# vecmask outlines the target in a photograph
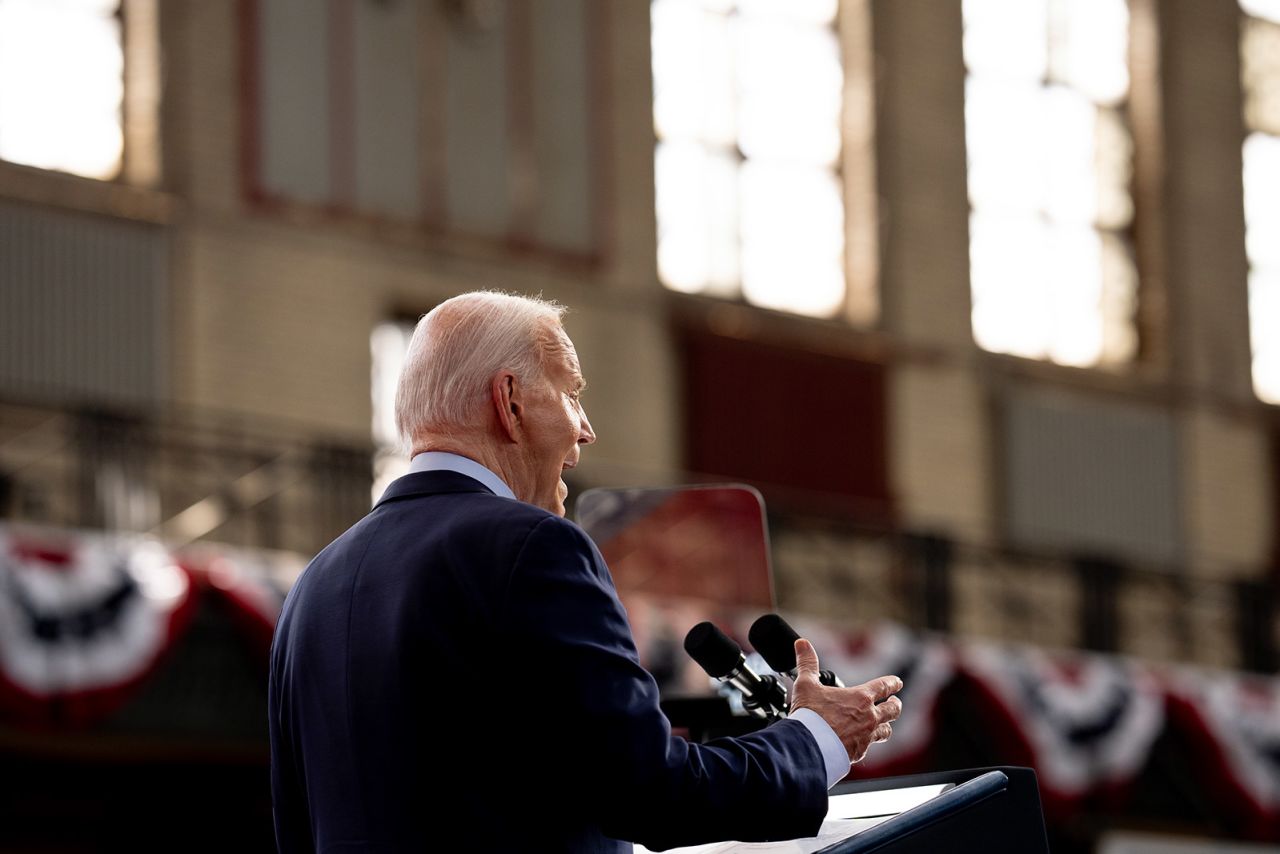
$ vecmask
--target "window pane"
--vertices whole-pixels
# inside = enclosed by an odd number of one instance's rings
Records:
[[[1044,89],[1039,106],[1042,112],[1037,121],[1038,128],[1043,135],[1040,143],[1046,153],[1045,174],[1047,193],[1043,209],[1054,221],[1092,224],[1111,229],[1121,228],[1131,222],[1133,211],[1130,191],[1132,139],[1118,111],[1096,106],[1081,94],[1067,87],[1052,86]]]
[[[1253,383],[1257,396],[1264,401],[1280,405],[1280,196],[1276,193],[1280,185],[1280,0],[1241,0],[1241,6],[1251,17],[1243,21],[1241,47],[1242,81],[1244,92],[1246,128],[1253,131],[1246,139],[1242,150],[1246,249],[1250,265],[1249,304]]]
[[[741,298],[760,306],[825,317],[845,309],[844,214],[839,173],[844,74],[836,31],[837,0],[654,0],[651,6],[657,145],[655,161],[658,272],[664,284],[675,291]]]
[[[372,434],[375,446],[373,465],[374,475],[370,503],[378,501],[390,482],[408,472],[409,460],[399,449],[399,437],[395,426],[394,407],[396,386],[414,328],[413,323],[385,322],[376,326],[371,334],[371,378]]]
[[[1253,356],[1253,380],[1256,393],[1262,399],[1269,402],[1280,404],[1280,268],[1255,269],[1250,273],[1249,288],[1249,302]]]
[[[663,282],[673,290],[731,296],[736,293],[739,279],[738,240],[737,163],[732,156],[709,152],[697,143],[659,143],[655,158],[656,204],[658,231],[658,269]]]
[[[1280,266],[1280,138],[1255,132],[1246,139],[1243,151],[1243,172],[1247,254],[1253,266]]]
[[[842,74],[838,43],[834,32],[828,28],[803,27],[775,21],[742,18],[737,28],[741,103],[741,125],[739,143],[746,157],[787,158],[820,165],[835,165],[841,148],[840,130]]]
[[[743,292],[748,300],[761,306],[817,316],[831,316],[841,307],[844,297],[842,203],[839,185],[834,176],[825,169],[749,161],[742,167]]]
[[[1126,0],[1053,0],[1024,4],[994,0],[965,0],[966,120],[971,218],[970,252],[974,339],[985,349],[1079,366],[1122,361],[1136,353],[1135,311],[1136,273],[1124,228],[1132,222],[1132,137],[1120,108],[1129,87],[1127,68],[1128,14]],[[1044,60],[1031,60],[1033,40]]]
[[[1134,214],[1133,201],[1130,189],[1133,177],[1133,137],[1119,109],[1101,108],[1095,111],[1094,142],[1094,165],[1096,172],[1096,205],[1093,221],[1100,227],[1113,230],[1123,228],[1132,222]]]
[[[1251,19],[1244,22],[1242,41],[1242,77],[1245,100],[1245,120],[1249,128],[1280,135],[1280,24]]]
[[[1128,11],[1126,0],[1055,0],[1051,6],[1049,60],[1051,78],[1077,90],[1090,100],[1100,104],[1116,104],[1124,98],[1128,90],[1129,80],[1127,67]]]
[[[1030,81],[1041,81],[1046,74],[1048,61],[1047,40],[1048,0],[963,0],[964,31],[963,42],[965,64],[969,71],[980,74],[995,74]]]
[[[120,170],[123,145],[121,106],[123,94],[123,55],[119,22],[114,16],[118,0],[0,0],[0,159],[103,179],[114,178]]]
[[[413,325],[394,322],[378,324],[371,334],[371,380],[372,436],[376,444],[383,446],[396,446],[399,441],[395,420],[395,396],[399,375],[413,330]]]
[[[1047,170],[1041,143],[1040,117],[1042,88],[1037,84],[973,75],[966,81],[966,139],[968,150],[969,193],[972,206],[990,212],[1020,212],[1030,214],[1038,212],[1043,203]]]
[[[1040,220],[975,214],[971,217],[970,232],[971,279],[973,299],[972,317],[975,340],[986,350],[1033,358],[1045,357],[1052,327],[1052,320],[1045,281],[1039,279],[1048,251],[1048,230]]]
[[[1240,0],[1241,7],[1251,15],[1278,23],[1280,23],[1280,0]]]
[[[734,145],[736,129],[733,71],[735,62],[727,17],[705,11],[695,4],[681,0],[655,0],[652,6],[652,56],[654,79],[654,114],[657,133],[661,139],[682,138],[728,147]]]
[[[1083,224],[1093,222],[1097,208],[1097,176],[1095,168],[1095,106],[1077,91],[1061,86],[1045,88],[1039,100],[1039,115],[1033,114],[1023,120],[1035,121],[1042,135],[1042,144],[1047,154],[1044,175],[1047,185],[1045,210],[1052,220]]]
[[[1132,360],[1137,354],[1139,344],[1135,320],[1138,301],[1138,273],[1129,241],[1113,233],[1101,232],[1101,264],[1102,290],[1099,310],[1103,339],[1099,362],[1105,364],[1117,364]]]
[[[1101,239],[1096,231],[1086,226],[1063,226],[1050,230],[1049,253],[1042,267],[1047,280],[1053,322],[1049,346],[1049,356],[1059,364],[1086,366],[1099,362],[1103,348],[1103,325],[1100,307],[1103,288]]]
[[[777,0],[739,0],[738,7],[744,16],[801,23],[818,26],[824,26],[834,22],[839,0],[786,0],[782,3]]]
[[[1130,359],[1137,345],[1132,323],[1135,289],[1134,269],[1123,243],[1086,226],[1051,226],[1036,220],[975,214],[971,219],[971,273],[973,292],[973,324],[975,339],[983,349],[1031,358],[1049,358],[1060,364],[1084,366]]]

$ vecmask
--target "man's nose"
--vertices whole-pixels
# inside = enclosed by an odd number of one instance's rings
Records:
[[[596,440],[596,435],[593,430],[584,409],[581,412],[579,437],[578,435],[578,444],[593,444]]]

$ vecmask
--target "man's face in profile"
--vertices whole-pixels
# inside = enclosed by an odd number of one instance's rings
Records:
[[[563,471],[578,465],[580,445],[595,442],[595,436],[581,402],[581,395],[585,385],[574,346],[562,329],[555,327],[554,336],[559,345],[549,349],[542,374],[529,385],[523,421],[528,441],[525,451],[528,479],[526,494],[518,494],[521,499],[561,516],[565,514],[567,487],[562,478]]]

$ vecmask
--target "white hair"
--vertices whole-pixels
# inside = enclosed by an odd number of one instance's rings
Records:
[[[395,396],[395,421],[402,444],[411,453],[414,441],[427,432],[449,434],[478,425],[493,374],[508,369],[522,382],[530,382],[541,374],[547,354],[558,349],[559,340],[555,333],[567,308],[552,301],[494,291],[465,293],[442,302],[419,320],[409,343]]]

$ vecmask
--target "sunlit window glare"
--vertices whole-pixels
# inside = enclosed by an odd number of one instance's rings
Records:
[[[1249,275],[1249,308],[1251,320],[1251,337],[1253,345],[1253,381],[1255,390],[1259,398],[1270,403],[1280,404],[1280,328],[1276,320],[1280,315],[1280,271],[1254,268]]]
[[[1280,22],[1246,17],[1242,30],[1241,61],[1246,125],[1251,129],[1280,135]]]
[[[1280,405],[1280,194],[1276,193],[1280,185],[1280,0],[1241,0],[1241,8],[1248,14],[1242,25],[1241,67],[1246,127],[1250,132],[1243,145],[1243,181],[1247,255],[1250,267],[1248,284],[1253,385],[1259,399]]]
[[[1124,0],[965,0],[966,135],[971,222],[971,274],[974,338],[983,349],[1079,367],[1126,361],[1136,352],[1135,309],[1136,275],[1124,231],[1132,221],[1131,171],[1132,141],[1121,110],[1129,85],[1127,65],[1128,11]]]
[[[841,70],[838,45],[833,31],[825,27],[780,26],[768,20],[743,19],[737,28],[740,64],[737,81],[740,104],[738,143],[747,159],[772,158],[835,166],[840,152]]]
[[[659,266],[668,287],[681,292],[728,296],[737,294],[740,277],[738,225],[738,161],[730,154],[687,141],[660,142],[657,149],[655,163]]]
[[[407,472],[409,461],[400,451],[394,411],[395,394],[399,376],[414,328],[410,323],[392,321],[379,324],[371,333],[371,392],[372,436],[375,445],[374,474],[371,501],[376,501],[391,482]]]
[[[123,55],[120,22],[116,16],[119,0],[0,0],[0,159],[102,179],[114,178],[120,171],[123,148],[121,109],[123,94]]]
[[[763,165],[749,160],[741,170],[742,201],[741,218],[743,272],[742,285],[745,299],[761,306],[817,316],[830,315],[838,310],[844,297],[842,211],[842,203],[837,181],[829,171],[805,165]]]
[[[1024,80],[1038,81],[1044,78],[1048,67],[1048,42],[1045,36],[1048,26],[1048,0],[963,0],[964,25],[963,46],[966,67],[973,74],[1004,76]]]
[[[1243,10],[1252,16],[1280,24],[1280,0],[1240,0],[1240,4]]]
[[[654,82],[654,114],[657,133],[661,139],[699,140],[709,146],[730,147],[735,143],[736,107],[732,34],[723,17],[689,2],[657,2],[652,7],[652,39]]]
[[[1127,61],[1129,15],[1126,0],[1057,0],[1050,4],[1050,22],[1049,77],[1074,89],[1096,104],[1112,106],[1124,100],[1130,87]]]
[[[843,75],[838,42],[833,27],[837,0],[654,0],[651,13],[655,127],[658,138],[655,160],[658,271],[666,287],[682,292],[743,299],[756,305],[808,315],[829,316],[839,312],[845,300],[843,204],[838,174]]]

